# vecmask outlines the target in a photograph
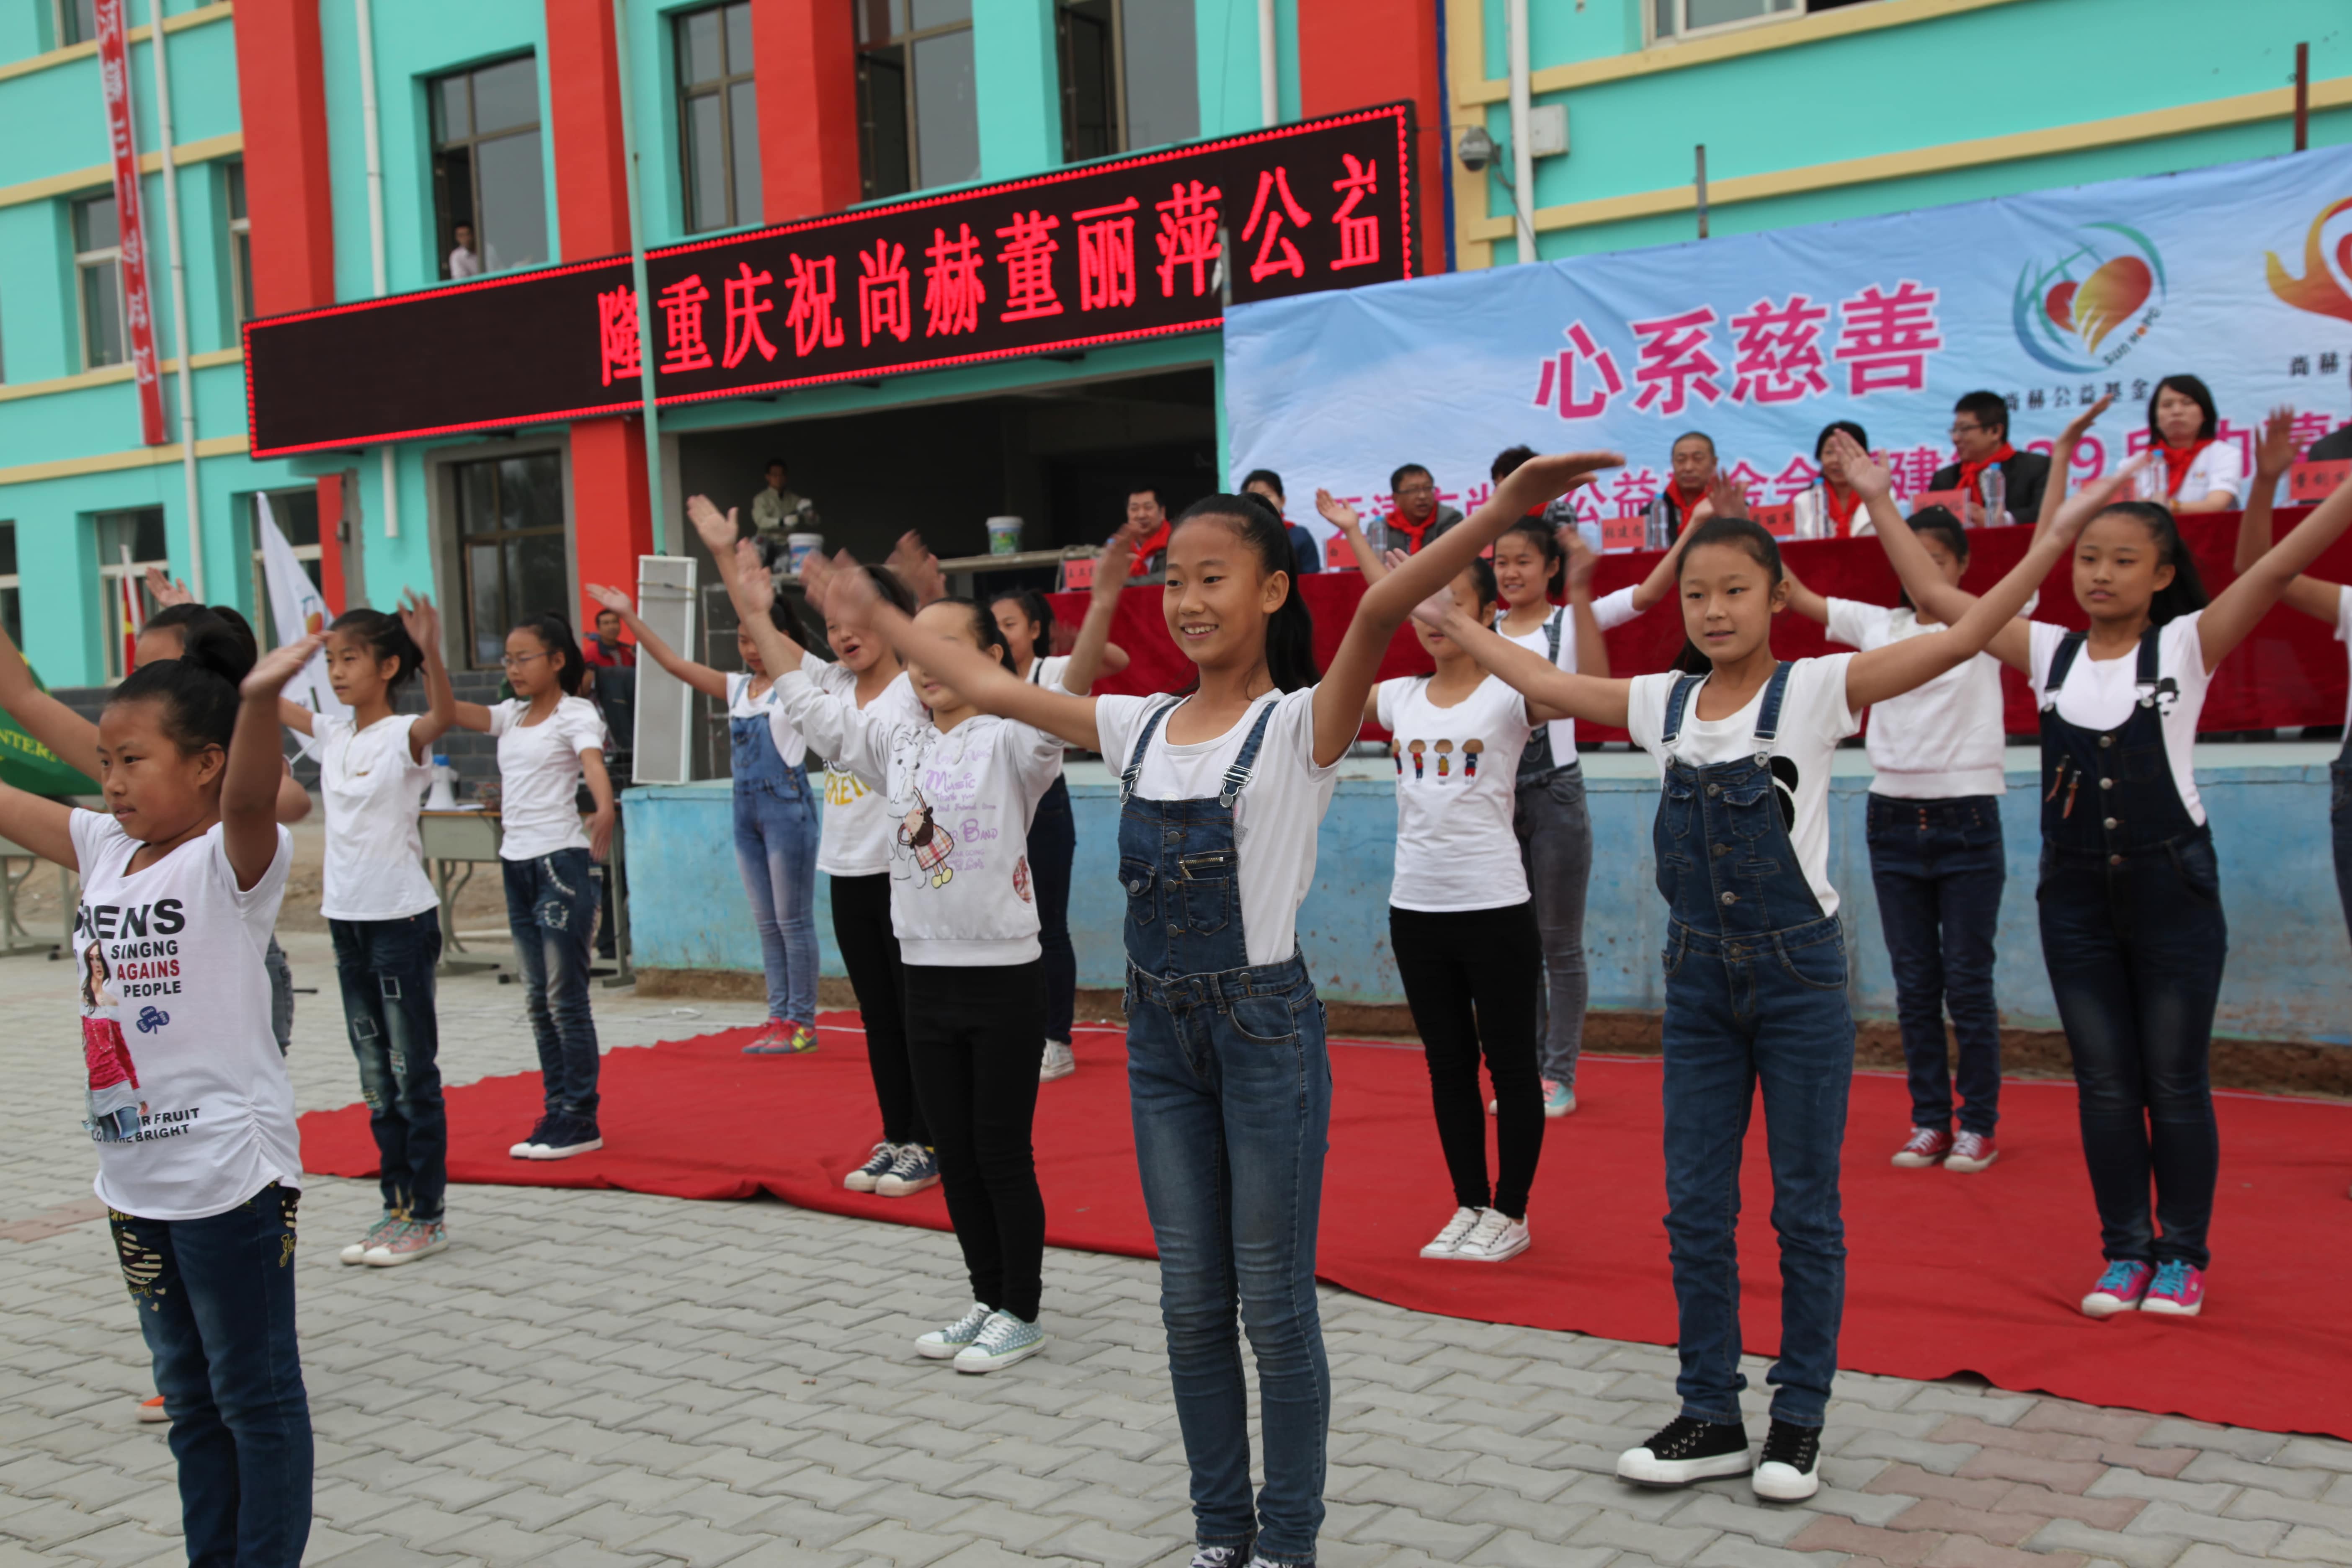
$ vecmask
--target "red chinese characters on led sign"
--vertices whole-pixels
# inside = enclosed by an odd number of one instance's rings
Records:
[[[1411,108],[1396,104],[1039,176],[648,252],[643,325],[626,258],[614,258],[251,323],[246,342],[253,452],[261,455],[626,411],[637,405],[644,367],[651,363],[656,400],[667,405],[1127,341],[1215,327],[1226,305],[1412,276]]]

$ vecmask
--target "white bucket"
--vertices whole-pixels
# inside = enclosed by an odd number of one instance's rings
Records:
[[[812,552],[822,552],[824,546],[824,535],[814,532],[791,532],[786,535],[789,572],[796,576],[802,572],[805,559]]]
[[[995,516],[986,520],[990,555],[1009,555],[1020,552],[1024,521],[1019,516]]]

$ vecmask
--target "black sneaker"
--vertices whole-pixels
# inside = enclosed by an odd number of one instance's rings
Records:
[[[1653,1486],[1681,1486],[1704,1479],[1748,1473],[1752,1468],[1744,1427],[1738,1424],[1714,1423],[1679,1415],[1643,1444],[1621,1454],[1616,1469],[1620,1479]]]
[[[1800,1426],[1775,1418],[1771,1423],[1751,1483],[1757,1497],[1771,1500],[1792,1501],[1811,1498],[1819,1489],[1821,1428]]]
[[[546,1113],[539,1119],[528,1137],[509,1147],[509,1157],[520,1159],[542,1158],[549,1140],[563,1119],[553,1113]]]
[[[542,1160],[558,1160],[597,1150],[603,1146],[600,1131],[593,1121],[576,1117],[565,1117],[558,1119],[549,1131],[546,1142],[534,1146],[529,1157]]]

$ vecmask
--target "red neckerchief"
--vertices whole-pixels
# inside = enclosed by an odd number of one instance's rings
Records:
[[[2214,442],[2209,438],[2193,442],[2186,449],[2177,450],[2168,445],[2159,445],[2156,449],[2161,454],[2167,471],[2165,499],[2177,500],[2189,471],[2199,456]]]
[[[1704,487],[1685,497],[1677,479],[1669,481],[1665,493],[1670,497],[1676,507],[1680,517],[1686,521],[1702,500],[1706,499],[1707,492]]]
[[[2002,464],[2016,455],[2013,447],[2005,440],[1994,452],[1982,460],[1973,463],[1964,460],[1959,463],[1959,474],[1955,487],[1969,497],[1980,499],[1978,484],[1980,475],[1986,468]]]
[[[1164,521],[1156,531],[1138,543],[1129,574],[1133,576],[1145,574],[1148,571],[1150,556],[1167,547],[1172,530],[1172,523]]]
[[[1435,522],[1438,513],[1433,510],[1427,521],[1419,524],[1412,523],[1400,510],[1391,512],[1386,520],[1386,528],[1406,535],[1410,542],[1406,547],[1408,554],[1417,553],[1421,548],[1423,537],[1429,528]]]
[[[1835,484],[1824,479],[1822,486],[1826,510],[1835,528],[1837,538],[1851,537],[1851,523],[1861,509],[1862,499],[1857,491],[1848,490],[1849,499],[1841,504]]]

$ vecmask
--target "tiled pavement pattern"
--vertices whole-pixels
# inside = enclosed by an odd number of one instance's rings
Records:
[[[310,1561],[362,1568],[410,1564],[894,1564],[973,1568],[1002,1563],[1182,1564],[1190,1514],[1160,1346],[1153,1268],[1137,1261],[1059,1252],[1047,1259],[1048,1352],[985,1381],[913,1358],[907,1340],[962,1305],[951,1238],[754,1204],[693,1204],[618,1194],[465,1188],[452,1194],[453,1250],[402,1271],[341,1268],[333,1249],[372,1217],[369,1184],[317,1180],[304,1201],[303,1331],[320,1466]],[[2352,1564],[2352,1445],[2203,1426],[1960,1385],[1846,1375],[1832,1408],[1824,1492],[1810,1506],[1762,1508],[1735,1481],[1672,1493],[1633,1490],[1610,1477],[1614,1454],[1671,1412],[1672,1355],[1657,1348],[1421,1316],[1327,1289],[1324,1299],[1336,1386],[1326,1563],[1337,1568],[1454,1563],[1562,1568],[1833,1568],[1842,1561],[1918,1568],[2212,1568],[2255,1558]],[[135,1325],[88,1193],[65,971],[35,957],[0,963],[0,1565],[178,1563],[176,1489],[161,1428],[134,1425],[132,1402],[148,1390]],[[514,992],[472,977],[444,990],[445,1059],[459,1079],[528,1065]],[[290,942],[303,996],[293,1062],[305,1107],[352,1098],[323,937]],[[599,994],[600,1023],[612,1044],[751,1019],[740,1005],[675,1016],[669,1005]]]

